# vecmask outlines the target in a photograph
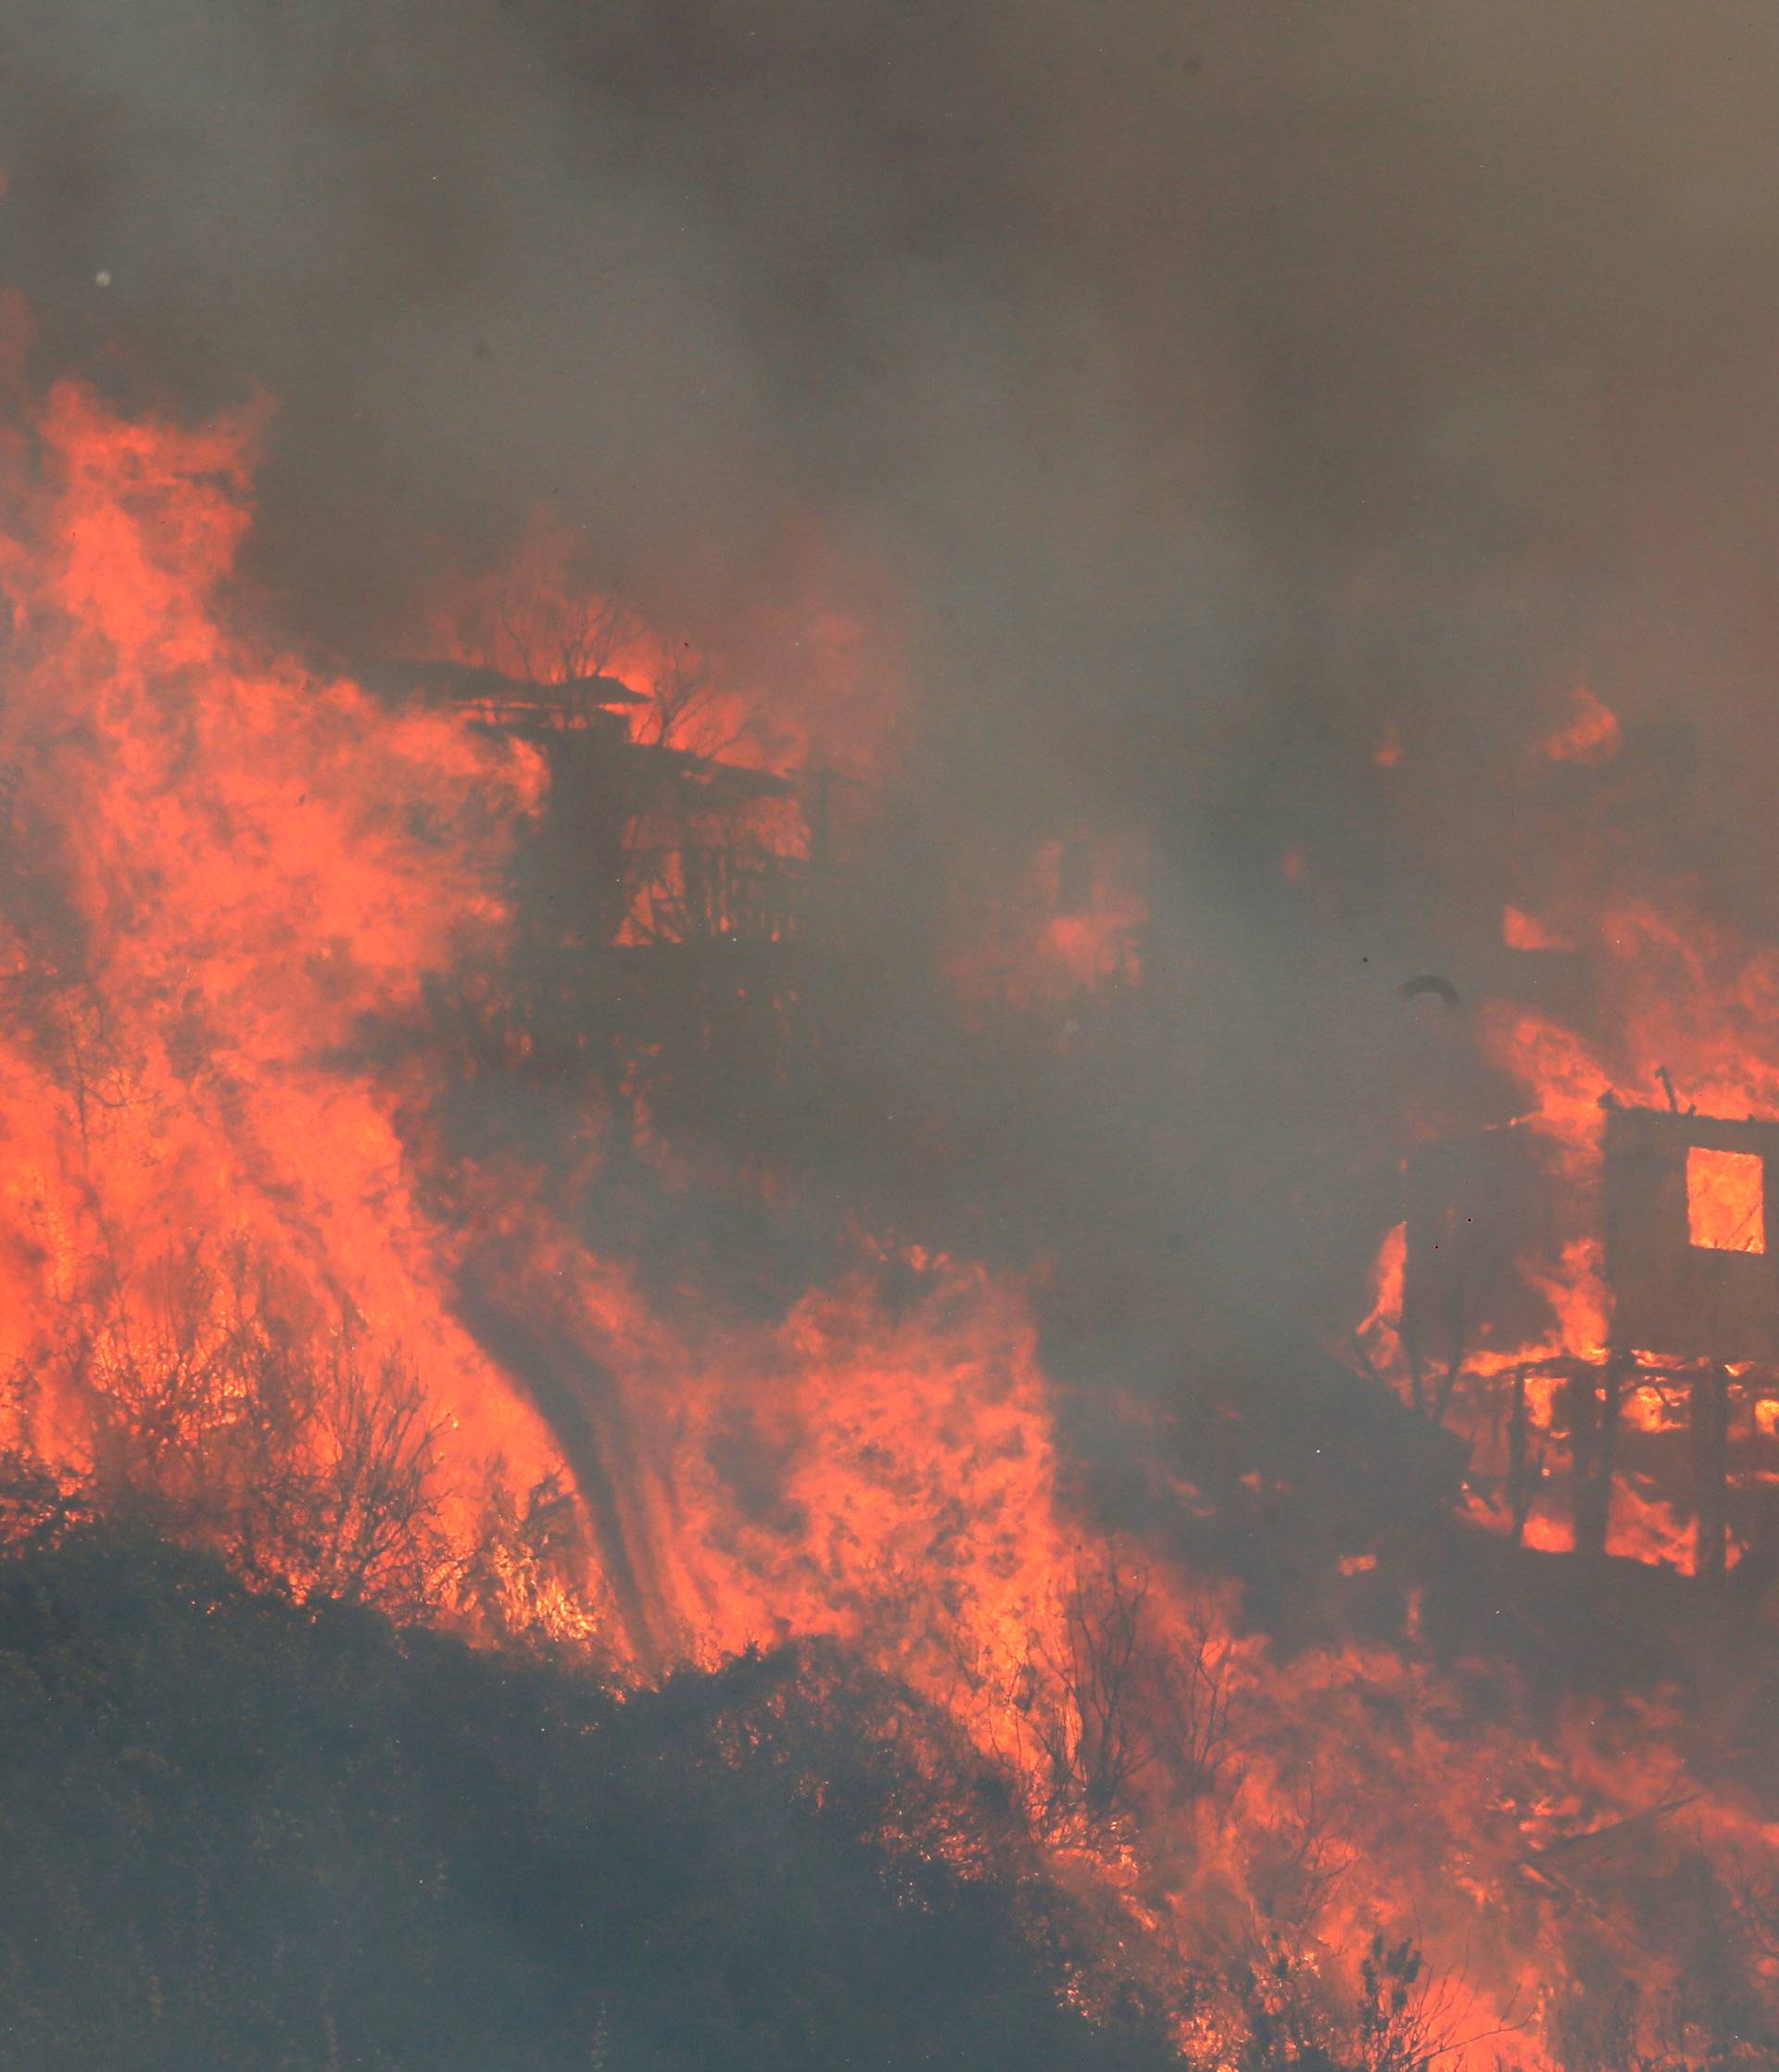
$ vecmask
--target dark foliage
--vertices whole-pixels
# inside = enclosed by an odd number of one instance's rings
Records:
[[[835,1661],[755,1657],[620,1701],[580,1674],[397,1628],[369,1611],[250,1594],[216,1564],[156,1540],[47,1514],[0,1567],[0,2066],[57,2068],[476,2067],[725,2068],[1139,2068],[1166,2060],[1149,2025],[1090,2026],[1060,2000],[1071,1961],[1067,1923],[995,1840],[992,1798],[971,1801],[968,1766],[917,1727],[886,1732],[892,1701]],[[880,1838],[918,1833],[944,1800],[979,1839],[965,1872]]]

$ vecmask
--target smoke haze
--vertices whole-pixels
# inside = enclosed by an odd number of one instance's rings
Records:
[[[652,618],[769,675],[812,582],[902,654],[915,706],[911,780],[940,865],[962,832],[1011,849],[1071,821],[1154,837],[1156,917],[1191,976],[1167,1073],[992,1118],[1011,1172],[1062,1187],[1081,1244],[1139,1214],[1201,1297],[1214,1284],[1270,1346],[1279,1311],[1325,1314],[1387,1219],[1403,1080],[1437,1078],[1452,1035],[1395,995],[1415,970],[1480,979],[1505,890],[1535,907],[1571,887],[1566,802],[1524,783],[1524,755],[1586,679],[1624,716],[1640,779],[1575,805],[1591,831],[1606,822],[1645,865],[1707,873],[1753,923],[1773,914],[1760,770],[1771,749],[1778,407],[1770,368],[1779,228],[1770,144],[1779,25],[1758,6],[1270,5],[665,5],[6,0],[5,270],[36,313],[41,367],[195,411],[274,396],[253,560],[264,611],[322,660],[399,651],[439,562],[487,563],[547,502],[576,530],[589,576]],[[922,1066],[889,1031],[861,1030],[860,1052],[890,1111]],[[904,888],[883,888],[884,929],[925,925]]]

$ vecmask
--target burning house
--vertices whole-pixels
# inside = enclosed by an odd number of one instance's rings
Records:
[[[533,929],[549,931],[560,949],[595,955],[621,948],[696,952],[720,942],[731,949],[789,942],[803,930],[805,873],[826,863],[831,832],[832,773],[812,772],[805,783],[680,744],[649,697],[616,676],[600,674],[551,680],[520,678],[486,665],[434,661],[372,669],[368,681],[455,714],[478,737],[523,743],[540,757],[548,778],[543,808],[514,864],[516,879],[530,908]],[[639,734],[634,720],[639,711],[656,720],[656,739]]]
[[[750,1058],[757,1076],[781,1085],[813,964],[832,962],[837,796],[845,781],[826,769],[783,775],[688,745],[686,714],[605,673],[537,680],[481,664],[435,660],[374,668],[368,677],[385,695],[448,714],[476,738],[536,755],[547,779],[539,811],[518,837],[508,869],[516,929],[509,962],[511,1015],[483,1031],[500,1059],[543,1079],[582,1072],[616,1095],[646,1064],[651,1107],[662,1117],[696,1095],[722,1059]]]
[[[1453,1415],[1473,1445],[1473,1486],[1482,1509],[1518,1539],[1541,1510],[1541,1544],[1556,1544],[1559,1501],[1577,1552],[1641,1551],[1721,1580],[1731,1555],[1760,1551],[1750,1575],[1770,1560],[1773,1408],[1779,1399],[1779,1272],[1769,1246],[1769,1174],[1779,1153],[1779,1123],[1626,1105],[1609,1092],[1600,1097],[1597,1127],[1580,1151],[1519,1126],[1429,1145],[1406,1169],[1399,1322],[1400,1355],[1412,1404],[1437,1422]],[[1614,1495],[1647,1517],[1655,1507],[1672,1515],[1672,1532],[1654,1543],[1614,1539]]]

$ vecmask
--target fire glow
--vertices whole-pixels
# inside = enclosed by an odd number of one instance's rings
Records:
[[[1,1242],[10,1442],[113,1498],[152,1493],[196,1534],[299,1592],[345,1589],[498,1638],[547,1637],[631,1680],[773,1639],[839,1641],[904,1681],[1000,1769],[1059,1880],[1091,1891],[1106,1920],[1102,1967],[1082,2000],[1139,1989],[1167,2004],[1186,2063],[1241,2066],[1264,2028],[1310,2062],[1321,2038],[1370,2035],[1377,2065],[1552,2067],[1600,1946],[1629,1952],[1653,2008],[1677,1983],[1656,1921],[1591,1842],[1621,1827],[1659,1857],[1670,1834],[1634,1824],[1684,1795],[1701,1862],[1759,1844],[1731,1801],[1694,1780],[1664,1700],[1564,1706],[1547,1725],[1509,1677],[1472,1716],[1466,1667],[1416,1636],[1275,1651],[1227,1584],[1192,1573],[1157,1540],[1099,1527],[1073,1491],[1026,1276],[862,1235],[852,1268],[768,1320],[743,1320],[693,1286],[668,1302],[584,1241],[535,1173],[429,1159],[449,1069],[442,1045],[376,1043],[373,1030],[414,1028],[434,981],[470,970],[497,982],[512,922],[502,872],[546,802],[546,755],[454,712],[391,705],[227,632],[221,603],[248,519],[254,420],[195,429],[120,417],[69,385],[6,447],[5,579],[13,643],[0,745],[7,773]],[[1141,854],[1075,831],[1046,844],[1003,890],[994,949],[953,975],[1025,1012],[1142,982]],[[1760,1249],[1762,1210],[1735,1177],[1703,1187],[1699,1242]],[[368,1452],[410,1491],[418,1536],[385,1542],[344,1471]],[[625,952],[662,938],[687,899],[686,853],[640,892]],[[305,1503],[303,1528],[270,1532],[255,1511],[269,1443]],[[1368,1334],[1401,1319],[1401,1237],[1385,1248]],[[1385,1589],[1387,1565],[1368,1550],[1337,1564],[1341,1587]],[[1542,1115],[1554,1131],[1590,1117],[1557,1070]],[[1432,1998],[1408,1964],[1379,1953],[1418,1937],[1443,1983]],[[1515,1055],[1563,1057],[1561,1038],[1533,1028]],[[638,675],[638,661],[611,647],[583,662]],[[1588,757],[1609,737],[1585,714]]]
[[[1695,1145],[1687,1153],[1687,1199],[1690,1243],[1702,1248],[1758,1254],[1765,1252],[1764,1164],[1756,1155]]]

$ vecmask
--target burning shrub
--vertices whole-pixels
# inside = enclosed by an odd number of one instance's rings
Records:
[[[56,1462],[15,1448],[9,1491],[21,1526],[70,1510],[142,1521],[170,1536],[218,1553],[250,1585],[284,1588],[303,1600],[370,1604],[400,1618],[446,1620],[505,1642],[598,1652],[608,1617],[582,1572],[582,1533],[574,1504],[558,1479],[547,1477],[516,1495],[498,1460],[471,1499],[449,1480],[442,1418],[418,1368],[397,1350],[373,1351],[354,1321],[318,1308],[309,1294],[237,1240],[215,1257],[199,1242],[157,1262],[139,1290],[114,1284],[99,1305],[72,1307],[58,1335],[14,1371],[7,1392],[16,1426],[24,1432],[47,1422],[57,1437]]]
[[[76,1311],[37,1373],[19,1385],[46,1390],[69,1410],[57,1421],[63,1442],[85,1461],[92,1497],[111,1512],[149,1511],[186,1537],[216,1548],[249,1581],[283,1583],[301,1596],[372,1602],[413,1616],[437,1603],[452,1551],[442,1523],[439,1418],[416,1371],[396,1351],[372,1352],[350,1320],[325,1321],[245,1245],[233,1244],[213,1262],[198,1244],[156,1262],[140,1295],[118,1286],[95,1315]]]
[[[1159,1772],[1158,1787],[1182,1805],[1215,1788],[1231,1756],[1230,1693],[1225,1673],[1228,1651],[1203,1609],[1189,1609],[1172,1634],[1164,1629],[1151,1596],[1151,1574],[1126,1563],[1110,1546],[1096,1558],[1079,1552],[1049,1630],[1032,1635],[1007,1700],[1023,1743],[1015,1762],[1034,1783],[1041,1822],[1052,1832],[1082,1825],[1090,1830],[1136,1811],[1142,1781]]]

